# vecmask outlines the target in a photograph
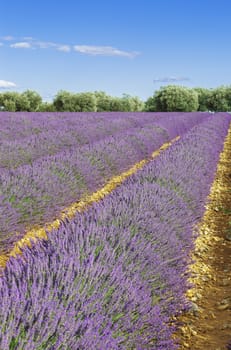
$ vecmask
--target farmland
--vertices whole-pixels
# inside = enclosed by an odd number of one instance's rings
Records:
[[[200,120],[206,119],[206,113],[192,114],[191,118],[185,115],[167,114],[163,119],[160,114],[132,114],[119,116],[115,113],[104,114],[86,113],[49,114],[24,113],[8,114],[1,113],[0,117],[2,127],[0,133],[1,140],[0,169],[1,174],[0,191],[2,202],[0,209],[0,254],[14,244],[14,237],[19,238],[23,236],[26,227],[32,224],[40,224],[52,219],[69,204],[80,199],[84,194],[93,192],[113,176],[119,174],[137,162],[149,156],[153,150],[157,149],[165,142],[185,132]],[[14,233],[9,237],[10,232]]]
[[[102,187],[114,176],[119,175],[144,159],[150,159],[141,169],[133,174],[99,202],[94,203],[81,213],[77,212],[73,218],[64,218],[57,229],[47,232],[48,239],[40,240],[22,248],[22,254],[9,259],[0,279],[0,349],[60,349],[170,349],[178,349],[171,333],[176,329],[172,318],[189,307],[185,295],[189,287],[187,270],[194,245],[196,225],[203,216],[207,199],[215,174],[217,165],[229,127],[231,119],[228,113],[7,113],[1,112],[0,117],[1,122],[0,139],[0,255],[7,255],[16,243],[33,226],[41,226],[58,217],[65,208]],[[153,152],[177,137],[181,137],[154,159],[149,158]]]

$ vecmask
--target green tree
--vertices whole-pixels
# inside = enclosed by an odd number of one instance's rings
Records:
[[[144,102],[137,96],[134,96],[130,98],[132,111],[136,112],[137,111],[143,111],[145,106]]]
[[[11,100],[5,100],[4,105],[6,111],[8,111],[15,112],[16,110],[16,106],[15,101]]]
[[[30,102],[28,98],[26,98],[28,97],[22,94],[19,94],[16,99],[15,104],[16,102],[16,111],[30,111]]]
[[[199,105],[198,100],[198,96],[197,92],[191,89],[181,86],[174,85],[170,85],[165,87],[161,87],[154,95],[155,103],[156,107],[156,111],[165,111],[163,112],[172,111],[187,112],[196,111]]]
[[[230,110],[230,106],[229,102],[230,102],[228,93],[229,89],[224,86],[222,86],[212,90],[211,93],[209,100],[209,104],[210,110],[218,112],[219,111],[228,111]]]
[[[128,94],[125,94],[125,92],[120,100],[121,104],[121,111],[127,112],[134,111],[139,111],[143,110],[144,106],[144,103],[136,96],[134,97]]]
[[[4,107],[4,110],[9,111],[13,111],[11,112],[17,111],[17,106],[16,106],[20,96],[19,93],[15,92],[5,92],[0,95],[0,105]]]
[[[56,109],[53,103],[45,102],[44,102],[39,106],[39,110],[37,111],[42,112],[55,112],[56,110]]]
[[[123,105],[123,101],[122,103],[121,98],[117,97],[112,97],[110,103],[110,107],[109,111],[123,111],[124,106]]]
[[[226,86],[226,98],[228,106],[228,111],[231,111],[231,86]]]
[[[62,90],[58,92],[53,101],[53,103],[55,107],[56,110],[61,112],[66,111],[74,112],[73,96],[74,95],[69,92]]]
[[[75,108],[75,111],[86,112],[95,112],[97,109],[97,100],[94,93],[88,92],[83,92],[85,93],[80,93],[73,95],[73,99]]]
[[[150,97],[145,101],[144,108],[145,111],[155,112],[156,110],[156,104],[154,96],[153,96],[151,97]]]
[[[42,102],[42,99],[40,95],[35,91],[29,90],[25,90],[21,95],[21,97],[28,100],[29,102],[29,106],[27,110],[30,111],[38,111],[40,106]]]
[[[111,111],[110,110],[110,109],[112,97],[108,95],[103,91],[95,91],[94,93],[96,100],[96,108],[97,112]]]
[[[53,103],[57,111],[81,112],[96,111],[97,106],[96,108],[97,101],[94,93],[88,92],[74,94],[66,91],[61,90],[58,93],[55,97]]]
[[[212,91],[213,90],[204,88],[197,87],[193,89],[198,95],[198,102],[199,104],[198,111],[207,111],[211,109],[210,104],[210,100]]]

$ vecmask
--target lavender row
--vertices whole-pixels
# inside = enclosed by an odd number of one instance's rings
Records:
[[[141,128],[131,129],[114,136],[110,136],[99,141],[77,148],[73,146],[56,154],[40,158],[30,164],[20,166],[15,169],[2,169],[0,173],[0,192],[1,196],[0,213],[0,252],[10,249],[16,240],[23,236],[26,226],[36,224],[42,224],[54,218],[64,208],[84,195],[96,190],[114,175],[118,175],[140,160],[148,157],[157,148],[177,135],[181,135],[204,118],[209,118],[205,113],[202,117],[192,113],[190,118],[184,115],[178,114],[174,116],[167,115],[158,123],[149,124]],[[16,237],[15,231],[20,232]]]
[[[99,350],[138,349],[172,350],[177,348],[172,339],[172,332],[174,328],[168,321],[181,310],[187,307],[184,297],[187,286],[187,268],[189,254],[193,247],[193,227],[203,215],[205,202],[215,175],[216,166],[231,119],[221,115],[216,115],[192,129],[170,148],[130,178],[101,202],[92,206],[86,213],[77,214],[73,221],[65,220],[60,228],[48,234],[48,239],[23,250],[23,256],[10,259],[0,281],[0,348],[20,350],[68,350]]]
[[[101,113],[87,112],[75,113],[69,112],[53,112],[51,113],[47,112],[43,113],[37,112],[0,112],[0,119],[1,123],[0,136],[1,140],[16,140],[29,138],[33,135],[38,135],[45,131],[52,132],[54,129],[56,131],[60,129],[71,130],[77,130],[76,127],[82,127],[82,131],[88,132],[84,129],[84,125],[98,125],[109,132],[114,129],[119,131],[123,129],[137,126],[141,126],[145,123],[157,121],[164,116],[178,116],[178,112],[165,113],[127,112],[99,112]],[[196,113],[180,113],[190,117]],[[198,112],[197,114],[201,116],[208,113]]]
[[[24,164],[31,164],[34,160],[47,155],[53,155],[59,152],[74,146],[79,147],[85,144],[90,144],[112,135],[116,135],[127,130],[139,128],[156,123],[161,127],[168,123],[168,119],[179,118],[179,114],[172,115],[168,114],[165,115],[156,113],[136,113],[132,114],[126,113],[104,113],[99,115],[95,113],[67,113],[63,113],[59,114],[55,113],[35,113],[19,114],[15,113],[12,115],[8,113],[0,115],[0,119],[2,128],[0,131],[0,171],[4,168],[12,169]],[[196,115],[197,121],[205,119],[205,113],[200,113]],[[191,118],[195,121],[195,114],[185,114],[184,118]]]
[[[47,155],[51,155],[73,146],[77,147],[86,144],[93,143],[108,136],[113,135],[132,128],[139,128],[159,118],[156,116],[153,118],[138,119],[132,115],[125,117],[121,115],[108,117],[100,115],[96,119],[96,114],[83,113],[83,115],[61,114],[53,114],[29,113],[24,115],[19,114],[9,115],[7,120],[1,120],[3,128],[0,132],[1,143],[0,150],[0,168],[15,168],[25,163],[31,163],[38,158]]]
[[[164,142],[169,140],[168,134],[162,131],[158,132],[152,128],[143,128],[141,132],[130,133],[124,132],[121,139],[112,137],[82,147],[78,149],[74,147],[70,149],[62,151],[55,155],[45,157],[33,162],[32,165],[25,165],[9,171],[2,171],[0,177],[0,190],[2,194],[2,202],[0,206],[1,214],[0,218],[1,246],[1,250],[11,246],[16,238],[13,234],[12,241],[8,235],[5,240],[5,234],[18,230],[23,235],[25,224],[42,223],[53,219],[60,211],[63,208],[82,197],[84,194],[92,192],[103,185],[108,179],[128,168],[135,163],[151,153],[154,149],[160,147]]]

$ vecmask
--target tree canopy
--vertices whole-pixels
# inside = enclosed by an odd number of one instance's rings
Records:
[[[223,86],[212,89],[208,89],[199,87],[191,88],[175,85],[170,85],[162,87],[158,90],[144,102],[137,96],[132,96],[128,94],[124,94],[120,97],[111,96],[103,91],[73,93],[62,90],[58,91],[52,102],[44,102],[39,94],[35,91],[27,90],[21,93],[12,91],[0,93],[0,110],[10,111],[14,112],[21,111],[35,112],[37,111],[46,112],[44,111],[53,112],[58,111],[62,112],[66,111],[73,112],[96,112],[117,111],[126,112],[149,111],[151,112],[158,111],[168,112],[175,111],[189,112],[194,111],[231,111],[231,86]]]
[[[188,88],[175,85],[170,85],[165,87],[161,87],[153,96],[154,100],[154,105],[153,103],[154,108],[158,111],[166,112],[173,111],[186,112],[197,111],[199,105],[198,102],[198,94],[193,90]],[[150,99],[148,103],[152,102]]]

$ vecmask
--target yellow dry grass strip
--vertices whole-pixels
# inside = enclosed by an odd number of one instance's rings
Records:
[[[31,246],[30,239],[35,241],[39,238],[43,239],[47,239],[47,236],[46,232],[49,232],[60,227],[61,221],[67,218],[73,218],[76,212],[81,212],[86,209],[89,205],[102,199],[108,194],[110,193],[126,179],[130,176],[135,173],[151,160],[158,156],[161,152],[165,150],[169,147],[176,141],[180,138],[180,135],[168,142],[163,144],[158,150],[154,151],[149,159],[145,159],[137,163],[128,170],[119,175],[115,176],[103,187],[90,195],[87,195],[79,201],[72,204],[65,209],[61,212],[59,217],[52,222],[46,224],[42,227],[35,226],[28,230],[25,234],[23,238],[16,242],[12,250],[8,254],[0,256],[0,267],[5,267],[6,264],[10,256],[16,257],[16,255],[21,253],[21,248],[25,246]]]
[[[179,350],[188,349],[194,350],[201,349],[223,349],[222,344],[225,340],[225,332],[229,332],[219,328],[219,323],[223,321],[219,319],[220,313],[214,306],[214,294],[218,302],[225,295],[224,290],[219,281],[222,277],[213,263],[215,261],[217,249],[224,245],[223,231],[226,224],[227,219],[223,222],[219,218],[220,214],[215,213],[219,210],[216,206],[222,205],[226,202],[227,194],[230,190],[230,182],[227,184],[227,177],[230,173],[231,165],[230,153],[231,139],[231,123],[229,130],[224,142],[223,150],[220,155],[217,167],[215,179],[210,189],[210,194],[209,194],[205,212],[201,221],[195,229],[199,233],[195,241],[195,248],[192,254],[193,263],[189,267],[190,276],[189,280],[192,284],[192,288],[187,291],[186,295],[189,300],[199,306],[199,312],[196,317],[190,313],[184,314],[178,318],[178,321],[183,322],[183,326],[177,331],[173,338],[180,340]],[[220,345],[218,348],[215,343]]]
[[[198,237],[196,238],[194,251],[193,256],[194,263],[189,267],[192,277],[188,280],[195,286],[189,290],[188,289],[187,296],[189,299],[193,298],[198,291],[198,287],[202,285],[203,283],[202,277],[206,277],[211,280],[214,279],[214,274],[211,267],[210,260],[208,259],[211,250],[216,242],[222,241],[222,238],[217,235],[217,230],[216,223],[214,223],[214,203],[218,202],[219,197],[223,195],[225,190],[224,185],[222,182],[222,178],[223,174],[227,171],[223,166],[224,162],[227,162],[227,150],[229,146],[231,137],[231,124],[229,130],[224,143],[224,148],[220,155],[217,167],[215,179],[211,187],[209,196],[208,197],[208,204],[205,206],[206,210],[203,217],[201,221],[197,226],[197,230],[199,233]],[[201,259],[204,257],[204,261]]]

